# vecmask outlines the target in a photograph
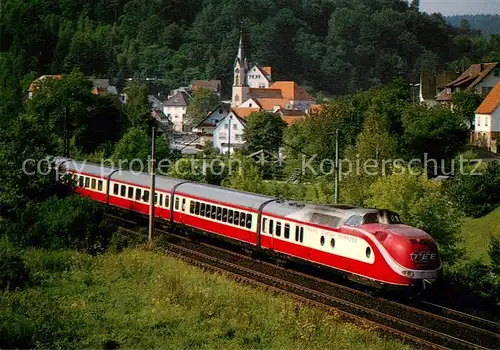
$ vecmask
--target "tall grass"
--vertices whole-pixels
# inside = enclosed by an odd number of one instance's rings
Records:
[[[399,342],[380,338],[373,333],[340,321],[333,315],[321,310],[302,306],[289,299],[237,284],[223,276],[204,273],[198,269],[159,253],[136,250],[125,250],[120,254],[109,254],[93,257],[78,253],[31,250],[23,254],[24,263],[31,267],[30,271],[37,271],[31,288],[0,294],[0,348],[20,347],[63,348],[164,348],[168,349],[191,348],[219,348],[230,349],[253,348],[298,349],[308,348],[363,349],[404,348]]]

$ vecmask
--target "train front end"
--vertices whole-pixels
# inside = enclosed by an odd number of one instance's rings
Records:
[[[376,214],[369,215],[364,218],[363,228],[374,235],[389,255],[386,259],[393,270],[407,280],[409,286],[412,290],[416,290],[420,293],[431,288],[439,282],[442,276],[442,263],[439,255],[437,243],[428,233],[420,229],[403,224],[398,214],[387,210],[379,210]]]

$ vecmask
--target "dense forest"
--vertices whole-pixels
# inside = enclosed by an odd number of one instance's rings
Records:
[[[483,14],[479,15],[473,15],[447,16],[446,18],[447,22],[456,27],[460,27],[463,20],[466,20],[469,25],[471,29],[479,30],[484,36],[489,37],[493,34],[500,34],[500,15],[496,14]]]
[[[165,79],[167,89],[189,83],[192,79],[217,78],[222,79],[224,92],[228,91],[241,22],[246,26],[248,52],[253,63],[272,66],[274,80],[293,79],[315,92],[338,95],[383,85],[400,75],[411,81],[417,81],[420,69],[452,68],[460,69],[470,61],[489,58],[486,53],[500,52],[498,36],[488,41],[478,39],[478,33],[467,28],[453,28],[441,14],[425,14],[418,11],[418,1],[388,0],[293,0],[284,1],[250,0],[62,0],[57,2],[48,0],[4,0],[0,6],[0,39],[1,65],[8,66],[9,77],[21,81],[25,72],[32,71],[33,75],[67,73],[77,66],[86,75],[123,78],[134,77],[155,77]]]

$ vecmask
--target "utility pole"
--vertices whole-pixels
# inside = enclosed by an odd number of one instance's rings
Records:
[[[336,129],[336,133],[335,152],[335,179],[334,198],[334,203],[337,204],[339,195],[338,197],[339,187],[338,189],[339,181],[339,160],[338,143],[339,131],[340,130]]]
[[[154,217],[155,193],[155,161],[156,163],[155,154],[155,141],[156,131],[155,127],[152,127],[152,134],[151,157],[151,176],[150,197],[150,201],[149,224],[149,234],[148,238],[151,243],[152,240],[153,231]]]
[[[231,139],[231,123],[232,117],[233,116],[229,115],[228,132],[228,158],[230,157],[230,153]]]

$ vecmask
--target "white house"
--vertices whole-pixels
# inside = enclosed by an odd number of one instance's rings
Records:
[[[231,155],[235,149],[240,149],[244,144],[243,137],[245,126],[245,120],[241,118],[233,111],[231,111],[218,123],[213,132],[213,147],[218,150],[222,154],[228,154],[228,149]]]
[[[208,143],[212,143],[213,137],[213,133],[218,123],[225,117],[230,113],[230,109],[228,104],[221,104],[208,114],[206,118],[193,128],[193,132],[196,133],[199,138],[201,144],[204,145]]]
[[[489,93],[475,112],[475,128],[473,138],[474,143],[479,146],[494,152],[498,152],[497,143],[498,136],[500,135],[500,80]]]
[[[163,111],[166,116],[170,119],[174,126],[174,131],[189,131],[187,126],[184,125],[184,120],[186,113],[188,102],[189,97],[184,91],[179,91],[172,96],[164,103]]]
[[[249,88],[269,88],[272,81],[271,78],[271,67],[263,67],[253,66],[248,73],[247,78]]]

